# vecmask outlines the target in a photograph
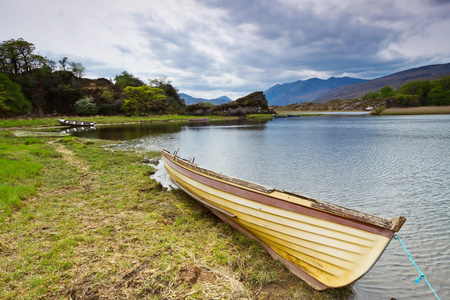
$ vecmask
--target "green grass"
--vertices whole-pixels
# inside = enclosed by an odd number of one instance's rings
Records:
[[[128,298],[139,299],[226,299],[233,298],[274,299],[344,299],[351,294],[350,288],[316,292],[267,254],[259,244],[249,239],[216,217],[204,207],[179,190],[167,191],[147,176],[151,166],[143,163],[143,157],[152,157],[160,153],[141,153],[104,150],[101,146],[112,142],[83,140],[76,137],[15,137],[9,132],[0,132],[1,179],[8,210],[1,209],[0,235],[0,299]],[[198,278],[191,281],[183,277],[183,270],[197,272]]]
[[[0,119],[0,128],[6,128],[19,127],[23,128],[32,127],[48,127],[59,126],[58,119],[65,119],[63,118],[78,120],[83,120],[93,122],[97,124],[113,124],[136,123],[154,122],[175,121],[185,121],[195,116],[175,115],[150,115],[152,116],[138,117],[133,116],[129,117],[123,116],[97,116],[75,117],[63,117],[37,118],[26,118]],[[208,116],[210,120],[231,119],[236,117],[230,117]],[[264,117],[267,115],[252,115],[252,119],[258,116]]]
[[[36,193],[36,189],[40,183],[40,174],[45,158],[55,154],[51,151],[43,148],[43,141],[35,138],[11,138],[9,133],[1,133],[2,137],[0,141],[0,222],[2,222],[21,206],[21,200],[30,197]],[[36,155],[42,158],[37,160]]]

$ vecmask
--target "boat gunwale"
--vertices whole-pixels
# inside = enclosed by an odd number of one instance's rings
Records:
[[[91,126],[95,126],[96,124],[95,122],[85,121],[75,120],[60,119],[56,120],[63,126],[78,127],[84,127]]]
[[[265,194],[270,197],[269,193],[278,192],[297,197],[311,202],[311,207],[309,207],[282,199],[274,198],[276,200],[301,206],[306,209],[310,209],[344,218],[366,225],[378,227],[378,228],[390,231],[390,233],[385,232],[383,235],[390,237],[394,232],[398,232],[406,220],[406,218],[400,216],[389,219],[387,219],[367,213],[342,206],[304,196],[299,193],[276,189],[227,175],[221,174],[208,169],[203,168],[186,159],[177,156],[177,150],[172,155],[169,151],[162,149],[163,156],[168,156],[168,159],[183,165],[187,170],[192,169],[204,175],[210,176],[231,183],[231,184],[241,186],[249,191],[253,190]]]

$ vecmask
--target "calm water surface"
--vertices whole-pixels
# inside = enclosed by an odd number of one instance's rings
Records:
[[[201,166],[230,175],[277,188],[295,191],[302,194],[388,218],[399,215],[404,216],[408,219],[399,234],[414,259],[441,299],[450,299],[450,118],[447,114],[428,116],[386,116],[381,117],[363,116],[332,116],[288,118],[256,122],[233,122],[201,124],[174,124],[140,125],[98,128],[78,135],[115,140],[125,140],[126,147],[159,151],[162,147],[171,151],[180,148],[179,155],[186,158],[196,157],[195,162]],[[414,281],[419,275],[398,241],[394,239],[374,268],[353,286],[357,299],[436,299],[423,279],[416,285]]]

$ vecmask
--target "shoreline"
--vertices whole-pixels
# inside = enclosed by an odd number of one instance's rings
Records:
[[[423,106],[419,107],[393,108],[386,109],[379,115],[408,115],[445,114],[450,114],[450,106]],[[332,114],[344,114],[348,113],[349,115],[361,113],[362,114],[370,114],[370,111],[351,111],[335,110],[313,111],[301,111],[285,110],[279,109],[275,111],[279,114],[298,114],[302,116],[309,116],[313,115],[316,116]]]

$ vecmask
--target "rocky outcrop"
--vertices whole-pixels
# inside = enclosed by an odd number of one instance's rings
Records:
[[[245,116],[249,114],[267,114],[276,113],[268,107],[268,102],[265,97],[264,93],[261,91],[259,92],[255,92],[246,96],[229,103],[223,104],[216,106],[206,105],[201,103],[190,105],[186,108],[186,114],[199,116],[204,115],[238,116]]]

